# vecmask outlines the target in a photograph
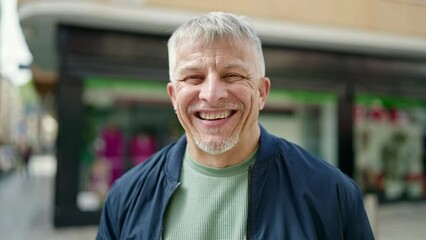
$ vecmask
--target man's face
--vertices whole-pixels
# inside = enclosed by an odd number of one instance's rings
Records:
[[[249,138],[257,135],[259,128],[257,122],[259,111],[263,108],[270,85],[269,79],[260,76],[256,63],[256,54],[251,44],[247,41],[238,42],[218,41],[210,45],[187,43],[179,47],[176,56],[177,60],[174,71],[175,78],[168,85],[168,92],[179,119],[188,137],[188,144],[194,144],[203,151],[209,154],[220,154],[228,151],[250,140]]]

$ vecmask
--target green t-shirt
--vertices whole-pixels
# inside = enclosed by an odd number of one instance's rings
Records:
[[[248,167],[254,163],[256,151],[246,160],[236,165],[224,168],[214,168],[202,165],[194,161],[186,150],[184,161],[180,177],[180,186],[176,191],[169,204],[165,216],[163,238],[177,240],[199,240],[212,239],[216,240],[227,239],[244,239],[246,231],[248,190]]]

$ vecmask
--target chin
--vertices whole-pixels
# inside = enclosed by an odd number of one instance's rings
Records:
[[[207,153],[213,155],[217,155],[222,154],[229,151],[235,147],[238,143],[239,142],[239,138],[238,136],[234,136],[222,140],[208,141],[203,141],[200,139],[196,137],[194,137],[194,141],[198,148]]]

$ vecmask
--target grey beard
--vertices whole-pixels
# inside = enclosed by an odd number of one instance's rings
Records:
[[[239,141],[239,135],[235,136],[231,136],[230,138],[223,140],[219,142],[206,142],[202,141],[200,137],[196,135],[193,134],[193,139],[196,145],[203,151],[207,153],[212,155],[216,155],[224,153],[230,150],[236,146]]]

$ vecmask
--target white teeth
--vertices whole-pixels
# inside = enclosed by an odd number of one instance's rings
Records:
[[[206,113],[200,112],[199,114],[202,119],[206,120],[223,119],[229,117],[231,115],[231,111],[226,111],[228,112],[214,113]]]

